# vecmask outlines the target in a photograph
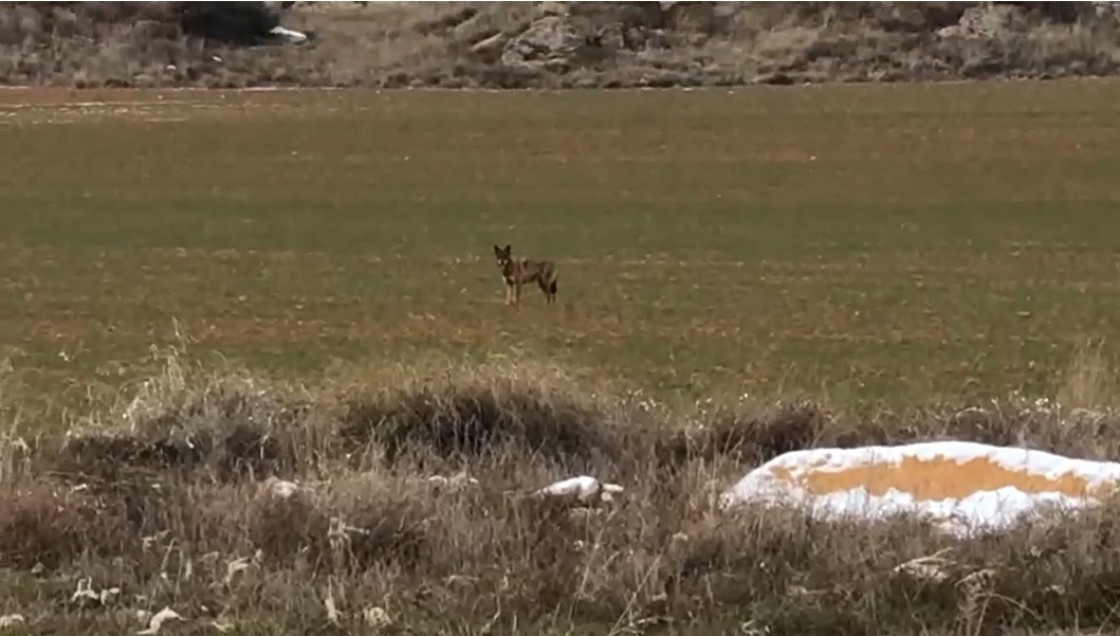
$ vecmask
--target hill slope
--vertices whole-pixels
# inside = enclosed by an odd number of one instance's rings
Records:
[[[0,83],[12,85],[123,86],[268,86],[619,87],[846,81],[900,81],[1003,77],[1045,78],[1078,75],[1111,75],[1117,72],[1120,14],[1111,3],[979,3],[975,2],[857,3],[536,2],[532,3],[226,3],[56,3],[5,3],[0,12]],[[313,34],[303,45],[263,43],[269,27],[276,24]]]

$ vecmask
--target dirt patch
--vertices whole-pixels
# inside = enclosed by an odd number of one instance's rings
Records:
[[[97,90],[97,96],[66,89],[30,89],[26,91],[0,91],[0,125],[62,125],[82,122],[120,120],[153,123],[175,123],[210,118],[227,119],[244,115],[249,111],[261,109],[275,110],[284,108],[283,104],[274,103],[268,104],[238,98],[233,104],[226,98],[236,93],[201,95],[175,91],[150,92],[121,89],[110,92]]]

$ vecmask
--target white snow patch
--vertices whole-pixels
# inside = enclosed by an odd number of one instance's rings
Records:
[[[720,506],[727,509],[750,503],[804,507],[811,515],[824,519],[850,518],[879,519],[904,512],[927,517],[945,530],[958,535],[1005,529],[1026,515],[1052,506],[1061,509],[1081,509],[1099,504],[1101,496],[1120,484],[1120,463],[1073,459],[1042,451],[956,441],[938,441],[895,446],[876,446],[847,449],[828,448],[796,451],[780,455],[752,471],[720,495]],[[937,474],[940,481],[957,477],[955,490],[969,493],[956,497],[933,498],[913,493],[914,476],[909,485],[889,480],[901,474],[889,468],[900,467],[904,460],[942,464]],[[878,467],[877,475],[885,481],[839,490],[811,489],[807,481],[815,477],[822,481],[868,467]],[[979,480],[965,464],[991,466],[990,474],[1005,470],[1011,473]],[[923,487],[935,490],[948,484],[932,484],[927,481]],[[1028,481],[1032,486],[1020,489]]]
[[[393,623],[392,619],[386,610],[378,606],[375,606],[364,609],[362,613],[363,618],[366,624],[371,627],[377,629],[381,629],[387,627]]]
[[[170,620],[183,620],[183,617],[169,607],[165,607],[149,619],[149,628],[137,632],[138,635],[153,635],[159,632],[163,624]]]
[[[903,563],[892,569],[892,574],[899,575],[905,575],[916,579],[939,583],[948,580],[949,576],[945,569],[953,563],[942,555],[951,552],[951,548],[945,548],[932,555],[919,557]]]
[[[271,34],[279,36],[289,43],[298,44],[304,43],[308,40],[308,36],[304,33],[279,26],[275,26],[270,31]]]
[[[463,470],[449,477],[441,475],[434,475],[427,478],[427,483],[431,486],[437,489],[446,489],[454,491],[469,487],[479,486],[479,480],[469,475],[465,470]]]
[[[273,477],[268,477],[262,486],[262,490],[272,497],[278,499],[287,500],[304,490],[300,485],[294,482]]]
[[[574,498],[583,503],[594,503],[598,501],[609,502],[613,500],[615,495],[624,491],[623,487],[616,484],[604,483],[593,477],[585,475],[581,475],[556,482],[537,491],[537,495],[544,496]]]
[[[241,557],[232,560],[227,563],[227,572],[223,582],[227,586],[231,585],[235,576],[240,572],[244,571],[250,568],[252,564],[252,558],[248,557]]]
[[[71,597],[71,602],[92,602],[97,604],[104,605],[112,598],[120,594],[120,588],[116,587],[103,589],[99,592],[92,589],[92,578],[84,578],[77,582],[76,590]]]

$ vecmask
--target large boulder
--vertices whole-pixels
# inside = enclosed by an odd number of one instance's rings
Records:
[[[1074,459],[1042,451],[958,441],[938,441],[902,445],[800,450],[782,454],[750,472],[721,496],[721,505],[728,509],[751,504],[788,506],[805,509],[810,515],[825,519],[877,521],[903,513],[925,518],[941,529],[960,536],[1005,531],[1030,515],[1037,520],[1061,518],[1070,511],[1097,506],[1120,491],[1120,463]]]
[[[587,2],[573,3],[545,2],[538,6],[536,16],[523,31],[508,40],[501,56],[501,63],[512,66],[532,66],[556,73],[566,73],[575,68],[589,66],[611,58],[620,52],[644,49],[648,33],[664,26],[664,15],[659,2]]]
[[[586,36],[578,32],[565,16],[547,15],[534,21],[529,28],[507,43],[501,57],[502,63],[509,65],[526,65],[540,67],[550,72],[563,73],[567,72],[572,68],[574,61],[585,53],[590,44]]]
[[[1026,31],[1029,25],[1023,10],[1019,7],[1011,4],[983,4],[965,9],[957,24],[943,27],[936,32],[941,38],[958,37],[973,39],[995,39],[1011,33],[1021,33]]]

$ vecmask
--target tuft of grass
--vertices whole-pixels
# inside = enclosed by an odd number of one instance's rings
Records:
[[[1079,344],[1075,350],[1064,379],[1056,394],[1056,398],[1061,405],[1073,409],[1081,408],[1090,409],[1114,404],[1118,386],[1116,377],[1106,357],[1103,341],[1086,340]]]
[[[5,567],[19,567],[30,568],[37,564],[56,566],[61,562],[73,560],[82,548],[83,527],[89,519],[83,517],[80,510],[69,501],[65,501],[55,489],[49,486],[41,486],[22,490],[12,490],[4,493],[0,501],[4,504],[0,516],[0,551],[3,555]]]
[[[373,403],[354,401],[347,404],[340,434],[348,441],[361,445],[376,441],[384,450],[385,460],[391,465],[410,451],[417,450],[434,456],[452,465],[462,464],[466,460],[500,457],[513,452],[529,459],[535,457],[574,469],[589,464],[597,454],[618,455],[619,450],[604,427],[603,416],[563,400],[551,399],[532,390],[473,386],[467,385],[444,392],[427,388]]]
[[[761,412],[757,409],[744,410],[741,406],[723,408],[706,415],[705,425],[697,429],[687,428],[677,431],[660,444],[657,452],[668,465],[682,465],[691,460],[713,461],[724,458],[746,465],[759,464],[787,452],[817,446],[829,433],[830,417],[818,406],[810,402],[783,403]]]
[[[3,566],[31,570],[39,568],[56,568],[88,559],[106,558],[125,553],[140,544],[127,522],[128,509],[124,501],[98,496],[82,488],[76,489],[62,482],[37,475],[32,479],[24,479],[5,485],[0,495],[3,506],[0,516],[0,560]]]

